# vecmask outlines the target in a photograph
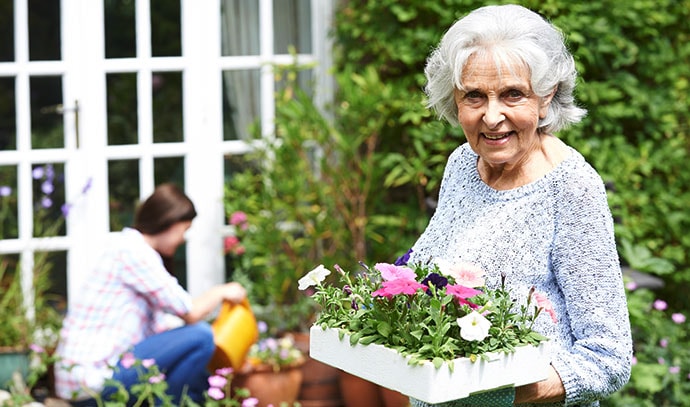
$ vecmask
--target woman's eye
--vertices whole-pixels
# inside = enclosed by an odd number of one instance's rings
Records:
[[[521,99],[525,96],[524,95],[521,91],[513,89],[508,91],[504,94],[505,98],[510,101],[516,101]]]
[[[467,93],[466,93],[464,98],[467,100],[476,100],[482,97],[481,93],[477,91],[471,91]]]

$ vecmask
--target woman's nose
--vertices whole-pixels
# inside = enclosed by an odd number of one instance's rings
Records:
[[[494,129],[496,128],[505,120],[505,116],[502,112],[503,108],[502,104],[498,101],[494,99],[489,99],[487,103],[485,112],[482,119],[489,129]]]

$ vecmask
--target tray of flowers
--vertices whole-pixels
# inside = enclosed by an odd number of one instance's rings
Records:
[[[472,394],[504,387],[523,385],[547,379],[550,361],[547,338],[531,328],[541,311],[550,314],[553,321],[557,321],[550,303],[543,294],[531,290],[524,304],[518,305],[511,297],[504,277],[501,288],[491,290],[484,286],[483,272],[471,264],[451,265],[438,262],[428,265],[407,265],[404,256],[394,264],[378,263],[372,267],[362,264],[361,271],[351,274],[334,265],[341,284],[329,284],[325,282],[331,271],[320,265],[299,280],[300,289],[314,289],[312,297],[322,308],[310,332],[310,357],[375,383],[428,403],[440,403],[467,397]]]

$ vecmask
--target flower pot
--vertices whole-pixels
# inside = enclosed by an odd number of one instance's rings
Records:
[[[238,373],[233,380],[233,387],[238,388],[245,388],[249,390],[250,396],[258,399],[258,407],[266,407],[270,405],[279,406],[285,401],[290,407],[297,400],[302,380],[302,374],[301,365],[294,366],[275,371],[269,366],[259,366],[255,367],[250,371],[245,371]]]
[[[496,353],[487,355],[488,360],[479,359],[474,363],[468,358],[460,358],[445,362],[437,369],[430,361],[419,365],[408,365],[408,359],[396,351],[377,344],[351,346],[347,334],[340,340],[338,331],[334,329],[325,329],[315,326],[310,330],[310,356],[354,375],[414,398],[430,403],[439,403],[464,398],[473,393],[508,386],[518,386],[547,379],[550,362],[546,342],[536,346],[522,346],[517,348],[515,352],[510,354]]]
[[[28,352],[24,350],[13,348],[0,348],[0,389],[7,390],[16,371],[20,376],[25,381],[28,374],[29,366],[29,361]]]
[[[339,380],[339,370],[333,367],[309,357],[309,333],[301,332],[292,333],[295,340],[295,346],[306,355],[304,364],[302,366],[303,378],[298,398],[302,407],[342,407],[343,405]]]
[[[377,407],[405,407],[409,406],[409,397],[401,393],[384,387],[351,374],[341,370],[339,370],[339,379],[340,387],[343,397],[345,407],[356,407],[360,406]]]

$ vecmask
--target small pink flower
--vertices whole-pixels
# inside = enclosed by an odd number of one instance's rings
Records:
[[[162,382],[165,380],[165,375],[162,373],[159,374],[154,376],[153,376],[148,379],[149,383],[154,384]]]
[[[631,282],[626,283],[625,287],[630,291],[633,291],[637,289],[638,287],[637,283],[633,281],[629,281]]]
[[[668,346],[668,339],[664,338],[659,341],[659,345],[663,348],[667,348]]]
[[[216,374],[222,376],[226,377],[234,372],[233,368],[231,367],[223,367],[225,368],[220,368],[215,371]]]
[[[384,281],[381,288],[373,292],[371,295],[375,297],[380,296],[390,298],[396,295],[401,294],[414,295],[418,290],[427,288],[425,286],[415,281],[400,279],[396,280],[388,281]]]
[[[223,376],[217,375],[213,375],[208,378],[209,387],[213,387],[220,388],[224,387],[227,383],[227,378]]]
[[[242,407],[254,407],[258,406],[259,401],[258,399],[253,397],[250,397],[242,401]]]
[[[678,313],[673,313],[671,317],[674,323],[675,322],[677,324],[681,324],[685,322],[686,320],[686,318],[684,314]]]
[[[142,362],[142,366],[146,367],[144,368],[149,368],[155,365],[155,359],[149,358],[147,359],[143,359]]]
[[[667,304],[665,301],[658,299],[654,301],[653,306],[655,309],[661,311],[666,310],[667,306]]]
[[[537,307],[548,313],[551,317],[554,324],[558,322],[556,314],[552,304],[548,298],[543,294],[536,291],[531,294],[537,303]]]
[[[243,230],[247,229],[248,224],[247,223],[248,219],[247,214],[241,211],[234,211],[230,216],[230,217],[229,221],[231,225],[238,226]]]
[[[35,344],[31,344],[30,347],[31,350],[36,353],[45,353],[45,349],[39,345]]]
[[[473,288],[485,286],[485,279],[482,277],[486,274],[480,267],[468,262],[463,262],[456,264],[451,264],[442,260],[438,259],[434,261],[438,266],[442,274],[453,277],[456,284]]]
[[[446,285],[446,293],[454,296],[457,301],[461,304],[466,304],[473,308],[477,308],[477,305],[466,300],[482,293],[482,291],[473,288],[457,285]]]
[[[128,353],[123,354],[120,361],[121,365],[126,369],[128,369],[135,365],[136,360],[135,356],[130,352],[126,352]]]
[[[668,370],[670,374],[678,374],[680,371],[680,367],[678,366],[670,366]]]
[[[635,365],[639,362],[638,361],[636,356],[633,356],[631,360],[631,364],[634,365]]]
[[[382,279],[386,281],[390,281],[400,279],[415,281],[416,279],[416,275],[414,271],[408,267],[404,266],[397,266],[392,264],[384,263],[378,263],[374,265],[374,269],[378,270],[381,274]]]
[[[666,363],[664,358],[660,357],[657,360],[658,364],[662,364],[662,365]]]
[[[215,387],[210,387],[207,392],[209,397],[215,400],[220,400],[224,398],[225,396],[224,392],[220,389]]]

